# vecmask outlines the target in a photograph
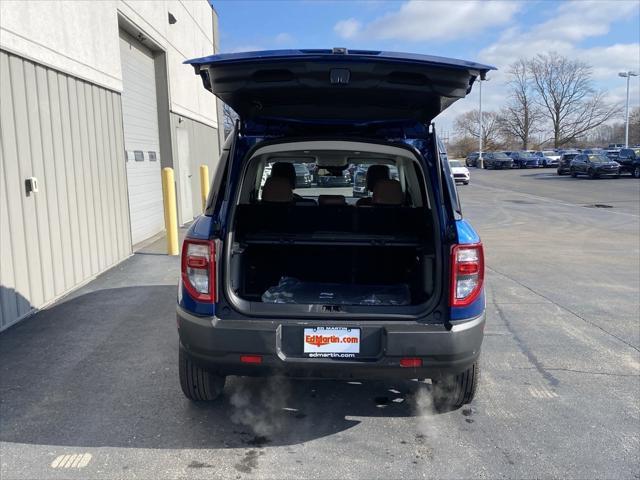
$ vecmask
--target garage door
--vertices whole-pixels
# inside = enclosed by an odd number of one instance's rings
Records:
[[[164,227],[163,218],[157,101],[154,62],[152,51],[125,33],[121,33],[120,41],[123,81],[122,108],[123,112],[124,142],[125,146],[132,239],[134,245],[162,231]]]

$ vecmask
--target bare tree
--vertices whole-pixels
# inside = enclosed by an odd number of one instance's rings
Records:
[[[483,122],[483,148],[488,150],[495,149],[499,143],[499,133],[498,114],[494,112],[483,112],[482,118]],[[455,121],[454,127],[459,134],[464,137],[469,137],[478,139],[479,135],[479,110],[472,110],[458,116]]]
[[[551,124],[553,132],[552,139],[556,148],[574,141],[588,132],[611,119],[620,111],[620,105],[610,105],[605,102],[603,92],[595,91],[592,85],[592,67],[585,63],[577,60],[570,60],[554,52],[547,54],[539,54],[528,62],[529,69],[535,90],[538,96],[537,100]]]
[[[535,93],[526,60],[521,59],[511,65],[508,74],[510,78],[508,83],[509,89],[509,98],[505,107],[500,111],[498,119],[499,128],[502,134],[509,139],[517,138],[523,150],[528,150],[533,134],[541,130],[540,122],[542,115],[541,109],[534,99]]]
[[[636,107],[631,110],[629,116],[629,145],[640,145],[640,107]]]
[[[225,138],[227,137],[234,127],[236,121],[238,117],[237,113],[229,106],[227,104],[223,104],[224,134]]]

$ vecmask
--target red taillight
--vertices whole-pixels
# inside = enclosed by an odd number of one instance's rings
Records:
[[[182,249],[181,268],[182,281],[189,295],[194,299],[198,301],[209,302],[215,302],[216,298],[215,292],[216,284],[216,278],[215,245],[214,241],[208,240],[203,240],[185,239]]]
[[[484,276],[484,262],[483,247],[481,243],[467,245],[454,245],[451,252],[451,283],[450,306],[466,306],[476,300],[481,293]]]
[[[400,366],[404,368],[415,368],[422,367],[422,359],[418,358],[407,357],[405,358],[401,358],[400,361]]]
[[[262,356],[260,355],[241,355],[240,358],[241,363],[256,364],[261,364],[262,362]]]

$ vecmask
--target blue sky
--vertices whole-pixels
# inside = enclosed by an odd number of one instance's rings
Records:
[[[483,102],[488,110],[498,109],[504,100],[505,71],[519,57],[554,50],[567,56],[589,62],[594,68],[595,87],[608,90],[610,101],[623,101],[626,87],[623,79],[617,77],[617,72],[629,69],[640,70],[640,0],[584,1],[563,2],[553,1],[445,1],[409,0],[405,1],[259,0],[214,0],[213,4],[219,15],[221,51],[225,52],[285,48],[324,48],[337,46],[423,53],[474,60],[495,65],[500,70],[491,74],[491,81],[483,87]],[[468,99],[458,102],[438,118],[440,125],[449,129],[455,116],[477,106],[477,92],[473,92]],[[635,77],[631,91],[631,104],[640,105],[640,77]]]

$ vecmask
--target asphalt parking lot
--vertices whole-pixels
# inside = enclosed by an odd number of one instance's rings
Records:
[[[467,408],[440,415],[431,410],[429,385],[415,382],[358,382],[267,380],[232,378],[221,401],[210,405],[193,405],[181,395],[177,376],[177,337],[174,312],[178,259],[160,255],[152,248],[137,254],[61,302],[0,335],[0,475],[2,479],[25,478],[436,478],[640,478],[640,182],[631,178],[592,180],[556,176],[554,170],[471,171],[471,185],[459,187],[465,215],[482,235],[487,259],[487,325],[482,357],[482,376],[477,399]]]

